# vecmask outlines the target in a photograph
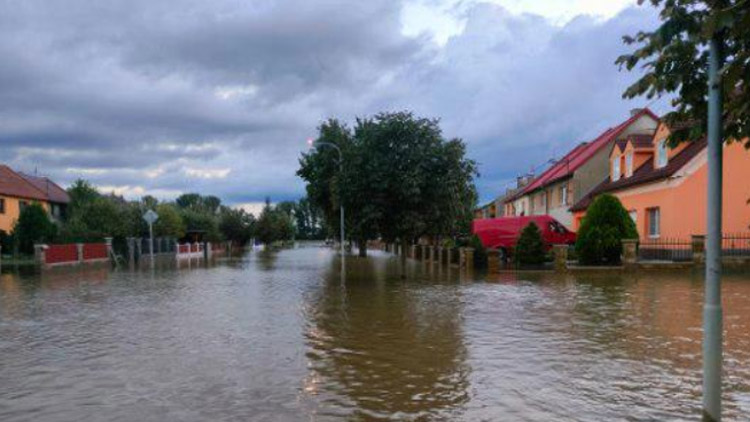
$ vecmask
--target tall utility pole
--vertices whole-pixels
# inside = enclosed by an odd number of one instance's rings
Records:
[[[709,50],[708,89],[708,162],[707,223],[705,281],[705,296],[703,322],[703,422],[719,422],[721,418],[722,340],[723,336],[721,290],[722,196],[722,180],[723,158],[722,121],[723,109],[721,68],[723,64],[723,37],[717,33],[711,40]]]

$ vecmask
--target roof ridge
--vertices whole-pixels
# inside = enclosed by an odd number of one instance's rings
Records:
[[[14,173],[20,177],[23,181],[37,191],[46,197],[49,194],[40,189],[29,180],[28,181],[27,177],[38,177],[36,176],[32,176],[28,175],[23,172],[17,171],[11,169]]]

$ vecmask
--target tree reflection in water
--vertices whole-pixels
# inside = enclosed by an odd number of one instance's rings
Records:
[[[318,395],[322,413],[339,414],[355,408],[347,417],[360,420],[384,419],[425,420],[457,413],[469,399],[469,367],[466,362],[467,352],[462,340],[461,294],[449,286],[434,286],[428,294],[414,277],[402,281],[398,260],[379,260],[351,258],[347,260],[346,281],[342,283],[338,267],[333,263],[319,290],[312,295],[307,313],[309,320],[307,330],[309,373],[305,387],[306,393]],[[420,294],[412,294],[415,288],[420,288]],[[408,274],[418,274],[412,268]]]

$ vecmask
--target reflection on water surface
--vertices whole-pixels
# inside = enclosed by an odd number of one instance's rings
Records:
[[[697,420],[700,408],[700,374],[702,279],[700,274],[568,277],[551,274],[507,274],[473,279],[412,261],[403,281],[398,260],[378,253],[368,259],[350,258],[343,283],[338,260],[329,249],[311,247],[275,252],[254,252],[241,259],[220,261],[206,268],[196,260],[188,267],[161,263],[152,271],[72,270],[41,274],[0,274],[0,421],[173,421],[408,420],[431,421],[518,420],[522,421]],[[750,279],[740,274],[725,278],[726,420],[741,421],[750,411]]]

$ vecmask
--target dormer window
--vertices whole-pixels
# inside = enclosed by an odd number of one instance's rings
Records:
[[[667,147],[666,140],[662,140],[657,143],[656,160],[657,164],[656,168],[661,168],[667,165],[668,160]]]
[[[616,181],[620,179],[621,171],[621,167],[620,165],[621,159],[619,155],[616,155],[613,160],[612,163],[612,181]]]
[[[634,152],[630,151],[626,154],[625,161],[625,167],[626,167],[625,171],[626,177],[628,177],[632,176],[633,172],[633,153]]]

